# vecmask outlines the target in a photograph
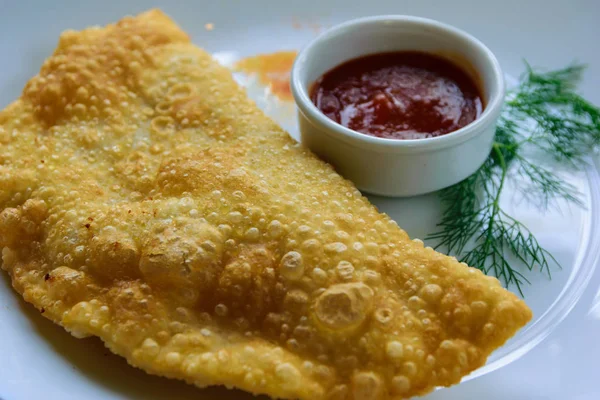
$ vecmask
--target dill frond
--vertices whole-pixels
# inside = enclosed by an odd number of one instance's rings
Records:
[[[529,282],[523,274],[522,266],[531,271],[537,269],[551,277],[551,265],[559,266],[552,254],[541,246],[529,229],[501,208],[500,199],[508,179],[514,181],[516,189],[522,194],[523,198],[542,209],[546,209],[558,198],[574,204],[582,205],[579,194],[574,186],[564,181],[550,169],[528,158],[528,150],[537,150],[560,164],[573,168],[582,168],[587,163],[587,158],[600,144],[600,109],[577,94],[575,90],[585,67],[581,65],[573,65],[563,69],[542,73],[535,71],[529,65],[518,87],[511,93],[498,123],[492,150],[487,160],[474,174],[463,181],[439,192],[444,210],[437,232],[431,233],[427,238],[468,264],[497,277],[507,286],[514,285],[522,295],[522,286]],[[510,258],[518,259],[520,265],[512,265]]]

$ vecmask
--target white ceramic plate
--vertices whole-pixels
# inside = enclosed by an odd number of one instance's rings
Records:
[[[112,22],[127,14],[134,14],[153,6],[159,6],[176,20],[191,36],[194,42],[214,53],[226,64],[244,56],[286,49],[298,49],[324,27],[355,17],[382,14],[409,14],[437,19],[460,27],[484,41],[496,54],[509,78],[520,75],[525,57],[530,64],[553,68],[562,67],[574,60],[588,63],[589,67],[581,88],[584,96],[600,105],[600,54],[597,41],[600,37],[600,4],[597,0],[559,1],[508,0],[502,1],[428,1],[372,0],[354,3],[340,0],[266,1],[221,1],[199,0],[146,3],[142,1],[88,2],[84,1],[28,2],[8,5],[0,0],[0,108],[17,98],[26,81],[37,72],[42,62],[52,51],[62,30]],[[486,366],[465,379],[460,385],[431,393],[426,399],[578,399],[600,399],[600,387],[596,381],[600,348],[596,345],[600,332],[600,238],[600,179],[597,164],[583,173],[566,175],[582,192],[586,208],[564,207],[544,214],[515,200],[509,193],[502,201],[518,219],[527,224],[545,247],[551,250],[563,266],[562,270],[554,269],[552,280],[539,273],[527,274],[533,285],[524,287],[526,300],[535,313],[534,320],[505,346],[493,354]],[[217,388],[202,390],[181,383],[148,375],[127,365],[125,361],[109,353],[97,339],[75,339],[40,315],[13,292],[6,274],[2,272],[0,280],[0,400],[43,399],[250,399],[249,394]],[[442,210],[435,194],[403,200],[372,197],[372,201],[391,216],[414,237],[423,237],[433,230]],[[261,106],[295,136],[296,130],[293,105],[278,103],[249,78],[237,76]],[[207,23],[213,23],[214,30],[204,29]]]

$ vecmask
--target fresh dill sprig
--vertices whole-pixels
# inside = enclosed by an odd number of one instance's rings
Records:
[[[538,269],[550,276],[551,265],[559,265],[550,252],[543,248],[525,225],[509,215],[500,205],[500,198],[509,179],[524,199],[544,209],[559,198],[581,206],[579,194],[574,186],[563,180],[548,166],[543,166],[528,157],[529,153],[536,152],[570,168],[583,168],[589,156],[600,144],[600,109],[589,102],[575,92],[585,66],[573,65],[563,69],[542,73],[536,71],[529,66],[516,89],[510,93],[497,127],[491,153],[480,169],[462,182],[441,191],[441,199],[444,210],[437,231],[426,238],[437,241],[437,247],[445,247],[449,253],[470,265],[495,275],[507,286],[514,285],[522,295],[522,285],[529,282],[517,266],[509,262],[510,257],[516,259],[528,270]]]

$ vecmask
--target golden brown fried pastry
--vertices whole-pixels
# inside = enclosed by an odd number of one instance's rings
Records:
[[[501,287],[497,280],[411,240],[388,216],[379,213],[350,183],[291,139],[247,98],[228,72],[203,51],[192,45],[185,33],[160,11],[151,11],[106,27],[64,32],[56,50],[25,88],[21,97],[0,114],[0,245],[4,269],[10,273],[14,288],[45,315],[78,337],[97,335],[113,351],[149,373],[181,379],[199,386],[224,385],[275,397],[309,399],[376,399],[403,398],[428,392],[438,385],[451,385],[485,363],[486,358],[530,319],[531,312],[521,300]]]

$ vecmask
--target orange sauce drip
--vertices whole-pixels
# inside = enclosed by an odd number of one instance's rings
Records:
[[[250,75],[256,74],[262,85],[268,86],[273,94],[282,100],[291,100],[292,98],[289,82],[291,69],[297,54],[297,51],[282,51],[278,52],[253,56],[242,59],[236,63],[235,70]]]

